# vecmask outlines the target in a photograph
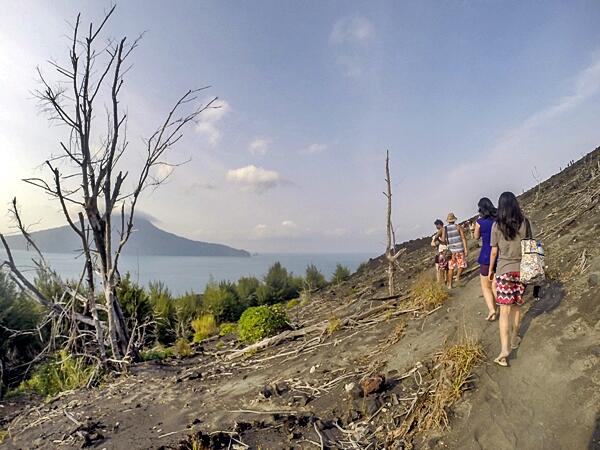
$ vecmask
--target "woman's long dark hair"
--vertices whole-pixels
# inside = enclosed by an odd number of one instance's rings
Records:
[[[478,206],[478,212],[482,218],[496,218],[497,210],[494,206],[490,199],[486,197],[479,199]]]
[[[513,240],[516,236],[525,218],[515,195],[511,192],[503,192],[499,198],[498,202],[497,219],[497,225],[506,240]]]

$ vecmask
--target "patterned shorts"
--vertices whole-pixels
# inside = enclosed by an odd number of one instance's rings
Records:
[[[459,268],[463,269],[467,268],[467,264],[465,256],[463,252],[459,252],[457,253],[452,253],[452,256],[450,261],[449,262],[449,269],[452,270]]]
[[[437,267],[441,270],[447,270],[448,268],[449,262],[446,258],[444,254],[445,253],[438,253],[435,258],[435,263],[436,261]]]
[[[515,304],[521,307],[524,303],[523,296],[525,289],[525,285],[520,282],[520,272],[510,272],[496,277],[497,288],[497,296],[496,303],[500,305],[511,305]]]

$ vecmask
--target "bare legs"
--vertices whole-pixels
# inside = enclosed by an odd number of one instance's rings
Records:
[[[495,292],[492,287],[492,283],[487,276],[480,275],[480,281],[483,295],[488,309],[488,313],[487,320],[491,320],[495,313]]]
[[[452,289],[452,285],[453,281],[454,270],[453,268],[449,268],[447,272],[447,283],[448,289]]]
[[[521,318],[521,313],[520,306],[514,305],[500,305],[500,316],[499,323],[501,347],[501,351],[499,357],[504,358],[508,357],[511,351],[511,347],[518,344],[519,339],[518,336]]]

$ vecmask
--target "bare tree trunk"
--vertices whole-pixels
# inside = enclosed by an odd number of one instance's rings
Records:
[[[387,218],[386,222],[387,236],[386,258],[388,262],[388,266],[387,270],[388,274],[388,291],[390,296],[395,296],[395,273],[398,262],[397,261],[402,252],[401,250],[396,250],[396,245],[395,232],[392,220],[392,195],[391,180],[389,166],[389,151],[386,151],[386,163],[385,167],[387,192],[383,192],[387,199]]]
[[[130,192],[123,192],[123,183],[129,172],[117,166],[128,146],[126,135],[126,115],[119,107],[119,98],[127,68],[126,60],[138,44],[141,36],[128,45],[126,38],[111,40],[99,50],[95,48],[105,25],[115,10],[114,5],[96,28],[91,23],[87,33],[80,33],[80,15],[74,25],[68,64],[50,63],[61,79],[53,88],[39,69],[38,72],[42,86],[36,93],[44,111],[49,113],[51,121],[66,125],[68,140],[60,143],[60,154],[45,162],[53,174],[50,184],[41,178],[31,178],[24,180],[59,200],[64,215],[68,223],[81,240],[85,261],[82,273],[86,280],[88,293],[84,296],[77,292],[73,293],[84,305],[83,314],[76,313],[77,320],[95,328],[95,339],[103,364],[108,359],[105,343],[109,343],[113,360],[137,359],[137,346],[132,345],[131,337],[117,293],[119,279],[118,264],[120,256],[132,232],[137,203],[142,192],[147,188],[160,186],[169,177],[159,178],[155,175],[155,168],[168,164],[163,157],[182,137],[183,128],[194,121],[203,111],[212,108],[215,98],[182,114],[181,110],[197,103],[199,92],[207,88],[189,90],[178,100],[152,135],[144,140],[146,157]],[[57,314],[64,313],[61,304],[46,298],[22,274],[10,256],[2,265],[10,268],[22,288],[26,289],[31,297]],[[97,143],[92,140],[98,135],[94,111],[99,98],[108,98],[110,104],[107,110],[107,130]],[[96,303],[96,275],[98,273],[105,302],[104,306]],[[117,234],[112,226],[113,212],[120,207],[121,229]],[[64,175],[52,164],[65,163],[75,174]],[[101,322],[98,309],[105,308],[108,316],[107,325]],[[72,220],[70,209],[66,205],[76,208],[79,221],[78,225]],[[108,90],[105,96],[96,97],[103,90]],[[113,249],[113,236],[118,236],[117,242]],[[10,255],[6,241],[2,239],[4,245]],[[27,237],[24,227],[20,227],[23,234]]]

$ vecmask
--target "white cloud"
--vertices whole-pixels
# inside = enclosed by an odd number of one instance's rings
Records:
[[[327,150],[328,146],[329,145],[317,143],[313,143],[302,150],[302,153],[307,154],[313,154],[323,152],[323,151]]]
[[[373,24],[366,18],[362,16],[352,16],[339,19],[334,25],[330,37],[331,42],[338,45],[347,43],[354,44],[364,44],[371,40],[375,31]]]
[[[231,111],[231,107],[227,101],[218,99],[211,106],[211,107],[201,113],[199,117],[199,121],[196,127],[196,131],[205,137],[209,143],[213,146],[217,144],[221,137],[221,132],[217,125],[225,115]]]
[[[260,239],[283,238],[297,238],[306,234],[308,230],[302,229],[292,220],[285,220],[278,224],[274,225],[258,224],[253,228],[253,237]]]
[[[372,67],[372,53],[370,49],[370,45],[375,35],[375,28],[371,21],[362,16],[349,16],[340,19],[334,23],[330,36],[330,42],[333,46],[336,63],[341,67],[345,75],[352,78],[359,78]]]
[[[277,172],[252,165],[248,165],[248,166],[236,169],[229,170],[226,176],[228,180],[240,185],[244,191],[261,193],[275,187],[283,182],[281,175]]]
[[[271,144],[271,140],[262,138],[257,138],[250,143],[249,147],[249,151],[254,155],[265,155],[267,152]]]

